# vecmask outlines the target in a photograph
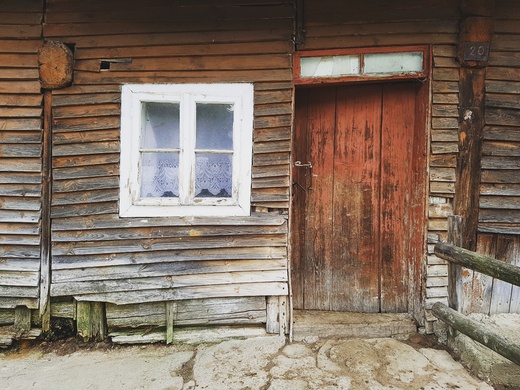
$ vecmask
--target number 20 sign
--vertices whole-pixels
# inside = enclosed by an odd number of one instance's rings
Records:
[[[464,61],[488,61],[489,57],[489,53],[490,43],[488,42],[465,42],[464,45]]]

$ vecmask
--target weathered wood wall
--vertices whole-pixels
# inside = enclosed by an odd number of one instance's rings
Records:
[[[289,198],[289,158],[292,103],[292,51],[293,7],[288,1],[268,1],[261,5],[245,0],[173,3],[165,0],[151,0],[144,5],[137,1],[100,1],[91,2],[49,0],[43,34],[46,38],[75,45],[74,86],[53,92],[53,119],[52,270],[51,297],[72,296],[79,300],[110,302],[120,304],[226,297],[263,297],[265,315],[266,305],[265,296],[288,295],[287,254],[287,214]],[[119,173],[120,89],[122,83],[193,83],[198,82],[249,82],[255,85],[254,151],[252,193],[253,216],[236,218],[119,218],[118,213]],[[110,69],[101,70],[101,60],[130,58],[132,62],[110,63]],[[116,324],[114,314],[114,306],[108,306],[109,327]],[[134,306],[118,311],[133,316]],[[258,310],[258,302],[254,301],[250,310]],[[249,322],[254,323],[259,317],[255,313]],[[230,320],[237,315],[227,313]],[[241,303],[240,311],[248,305]]]
[[[177,2],[167,0],[113,1],[47,0],[44,23],[41,0],[21,0],[0,3],[0,124],[0,310],[0,324],[11,322],[16,304],[37,308],[40,259],[42,168],[42,97],[38,80],[37,53],[43,38],[60,41],[75,48],[74,85],[53,92],[52,296],[130,304],[124,308],[107,304],[108,326],[134,326],[121,318],[141,310],[140,303],[183,299],[228,297],[232,307],[200,322],[233,317],[252,309],[250,323],[263,322],[261,296],[287,294],[287,243],[292,107],[292,55],[294,51],[294,25],[294,2],[287,0],[241,0]],[[120,86],[124,83],[251,82],[255,85],[255,117],[252,198],[252,217],[218,219],[194,218],[121,219],[118,215],[120,104]],[[446,238],[447,217],[453,213],[458,132],[459,65],[456,56],[460,13],[457,2],[446,0],[385,2],[370,0],[355,4],[338,0],[306,1],[303,15],[305,38],[296,48],[304,50],[403,45],[432,45],[431,105],[430,122],[428,253],[422,272],[427,274],[426,287],[426,309],[436,301],[447,302],[447,264],[433,255],[433,242]],[[520,233],[520,56],[520,1],[504,0],[497,4],[490,60],[486,75],[486,125],[484,133],[478,250],[509,262],[519,262],[518,236],[509,235]],[[519,290],[466,273],[466,291],[478,298],[465,306],[473,311],[519,311]],[[148,310],[159,308],[160,325],[169,319],[162,314],[163,303],[150,303]],[[101,61],[123,58],[132,62],[110,63],[110,69],[101,69]]]
[[[491,48],[490,61],[486,73],[485,127],[482,157],[482,176],[480,194],[479,231],[489,233],[520,234],[520,45],[520,1],[500,1],[497,5]]]
[[[455,179],[456,161],[458,149],[458,121],[459,65],[456,59],[456,41],[452,41],[451,44],[435,45],[433,51],[431,131],[430,136],[430,192],[428,212],[428,241],[426,305],[427,310],[437,301],[447,303],[448,269],[447,263],[433,254],[433,245],[439,240],[446,240],[448,227],[447,220],[448,216],[453,215],[453,199],[455,191]]]
[[[40,0],[21,0],[16,2],[0,1],[0,106],[0,308],[13,308],[20,304],[32,308],[38,308],[40,253],[40,231],[42,177],[41,173],[42,163],[41,156],[42,128],[42,98],[38,76],[37,52],[41,44],[42,24],[42,4]]]
[[[520,313],[520,288],[509,283],[475,272],[463,268],[462,301],[462,312],[467,313],[474,313],[474,312],[487,314],[506,313]],[[480,234],[479,237],[477,251],[497,259],[520,266],[520,235],[492,234]]]
[[[480,198],[478,251],[509,263],[520,265],[520,53],[520,1],[497,1],[489,65],[486,70],[485,124],[482,157],[482,176],[480,190]],[[463,270],[463,313],[480,312],[488,314],[501,313],[520,313],[520,288],[476,272]]]
[[[414,2],[402,0],[386,3],[376,0],[369,0],[357,3],[347,2],[339,0],[324,0],[322,1],[305,1],[304,23],[305,29],[305,42],[297,47],[302,50],[327,49],[361,47],[372,47],[429,44],[454,44],[457,39],[459,15],[457,5],[453,1],[445,0],[439,0],[423,2]]]

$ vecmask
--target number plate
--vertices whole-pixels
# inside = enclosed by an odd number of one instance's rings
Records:
[[[488,61],[489,57],[489,53],[490,43],[488,42],[465,42],[464,45],[464,61]]]

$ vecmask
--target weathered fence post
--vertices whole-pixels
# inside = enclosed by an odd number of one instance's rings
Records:
[[[462,309],[462,267],[452,262],[448,262],[448,299],[449,307],[460,312]],[[448,216],[448,243],[460,247],[462,244],[462,217],[458,215]]]

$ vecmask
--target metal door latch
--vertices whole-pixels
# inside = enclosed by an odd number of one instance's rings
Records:
[[[299,167],[307,167],[311,169],[312,169],[312,163],[308,162],[310,163],[303,163],[300,161],[296,161],[294,164],[294,166]]]

